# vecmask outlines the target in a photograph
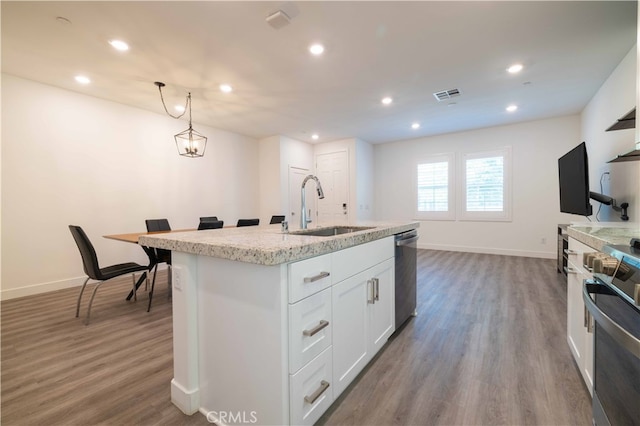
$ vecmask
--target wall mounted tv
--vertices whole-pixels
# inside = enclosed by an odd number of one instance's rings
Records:
[[[558,159],[559,179],[560,201],[560,212],[569,213],[586,216],[592,215],[592,207],[590,203],[588,160],[586,146],[585,141]]]
[[[589,200],[592,199],[602,204],[611,206],[613,210],[621,213],[620,218],[624,221],[630,220],[627,211],[629,204],[625,202],[618,206],[614,198],[598,193],[590,192],[589,185],[588,156],[585,141],[558,159],[559,179],[560,201],[560,212],[586,216],[592,215],[592,207]]]

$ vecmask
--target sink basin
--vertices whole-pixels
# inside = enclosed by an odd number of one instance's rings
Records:
[[[341,226],[334,226],[334,227],[315,229],[302,230],[291,232],[291,234],[298,235],[321,236],[333,236],[360,231],[371,229],[375,227]]]

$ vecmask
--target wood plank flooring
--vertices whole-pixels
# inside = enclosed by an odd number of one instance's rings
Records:
[[[418,316],[410,321],[388,343],[378,356],[320,420],[319,424],[344,425],[591,425],[591,400],[571,356],[566,340],[566,285],[556,272],[555,261],[550,260],[480,254],[418,250]]]
[[[500,425],[591,425],[589,395],[574,364],[566,342],[566,287],[555,271],[555,263],[550,260],[419,250],[418,269],[418,315],[390,340],[370,367],[350,386],[319,423],[353,425]],[[131,285],[130,277],[107,283],[98,290],[89,327],[74,317],[77,288],[5,301],[1,305],[1,425],[208,425],[204,415],[184,416],[170,401],[170,381],[172,377],[172,338],[171,305],[167,298],[166,277],[160,274],[151,312],[146,312],[146,293],[141,291],[137,302],[123,301]],[[80,316],[84,316],[90,293],[85,295]]]

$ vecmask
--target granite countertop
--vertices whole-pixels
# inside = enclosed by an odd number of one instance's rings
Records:
[[[419,227],[419,222],[356,222],[347,226],[366,226],[374,228],[329,237],[323,236],[296,235],[297,230],[292,229],[290,233],[282,233],[281,224],[196,231],[140,236],[139,243],[141,245],[200,255],[215,257],[237,261],[266,265],[276,265],[313,257],[365,243]],[[312,230],[320,228],[309,228]]]
[[[616,222],[611,224],[603,223],[597,223],[589,224],[583,223],[573,224],[567,228],[567,235],[595,249],[601,251],[605,245],[629,245],[631,238],[640,238],[640,224],[636,223],[624,223]]]

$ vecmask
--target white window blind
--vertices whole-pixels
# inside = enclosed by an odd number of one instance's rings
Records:
[[[418,190],[418,211],[422,212],[437,211],[441,212],[448,211],[449,202],[448,198],[449,172],[449,166],[448,162],[438,162],[436,163],[418,164],[418,176],[417,180]]]
[[[466,210],[472,212],[483,212],[487,211],[500,212],[504,210],[504,157],[500,156],[471,159],[466,160]]]
[[[416,166],[416,197],[415,201],[416,217],[419,219],[434,220],[455,220],[455,195],[454,191],[455,177],[455,155],[452,153],[445,154],[433,155],[418,162]]]
[[[461,168],[460,208],[458,216],[460,220],[511,221],[510,188],[510,166],[511,150],[509,146],[502,149],[491,151],[465,154],[462,159]]]

